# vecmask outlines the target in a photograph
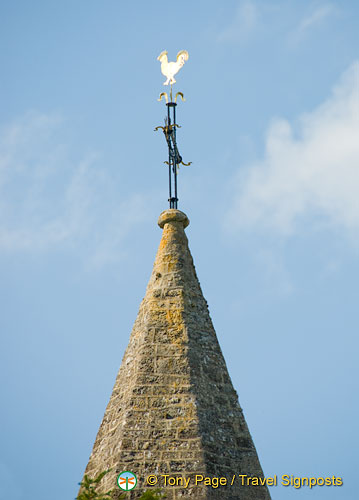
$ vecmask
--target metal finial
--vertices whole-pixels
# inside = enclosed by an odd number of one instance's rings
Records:
[[[185,49],[178,52],[176,62],[168,62],[167,55],[167,51],[162,52],[157,59],[161,62],[161,71],[167,78],[163,85],[170,85],[170,98],[166,92],[161,92],[158,102],[164,97],[166,101],[167,111],[167,115],[165,119],[165,125],[156,127],[155,131],[161,128],[165,136],[168,147],[168,161],[164,162],[168,165],[169,171],[169,198],[170,208],[178,209],[177,184],[177,175],[180,164],[188,166],[193,162],[184,163],[178,149],[176,139],[176,128],[181,128],[176,122],[176,115],[177,97],[180,96],[183,102],[185,100],[182,92],[177,92],[173,102],[172,90],[172,86],[176,81],[174,77],[189,58],[189,54]]]

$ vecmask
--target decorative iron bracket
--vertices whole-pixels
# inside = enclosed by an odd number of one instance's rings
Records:
[[[157,131],[161,128],[164,134],[168,148],[168,161],[163,162],[168,165],[169,177],[169,198],[170,208],[175,208],[176,210],[178,206],[177,187],[177,176],[180,165],[189,166],[193,162],[184,163],[182,157],[179,152],[176,139],[176,129],[181,128],[176,122],[176,116],[177,98],[181,97],[182,101],[186,101],[182,92],[177,92],[173,102],[172,93],[172,86],[171,84],[170,95],[170,102],[166,92],[162,92],[159,97],[158,101],[161,101],[163,97],[166,101],[167,111],[167,115],[165,119],[165,126],[158,126],[153,130]]]

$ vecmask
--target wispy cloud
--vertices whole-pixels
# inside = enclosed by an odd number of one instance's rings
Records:
[[[314,25],[318,24],[334,12],[334,6],[330,4],[326,4],[321,6],[317,8],[309,15],[302,20],[297,28],[298,32],[303,32],[308,29]]]
[[[293,30],[289,35],[288,40],[291,45],[296,45],[304,40],[311,33],[316,31],[319,27],[323,25],[325,21],[338,11],[338,7],[330,3],[327,3],[317,7],[302,19],[299,22]]]
[[[111,260],[115,260],[122,257],[122,243],[133,222],[140,220],[144,213],[142,197],[135,195],[127,196],[119,203],[115,185],[119,190],[119,184],[101,167],[98,155],[93,153],[88,154],[79,160],[75,160],[66,143],[61,142],[61,130],[64,125],[62,117],[31,112],[0,130],[0,251],[5,252],[23,251],[42,252],[54,249],[80,249],[87,265],[101,266]]]
[[[296,221],[303,216],[309,216],[308,222],[320,218],[325,224],[345,229],[347,233],[359,240],[359,62],[355,62],[342,76],[338,85],[334,88],[331,96],[321,105],[309,113],[302,115],[294,125],[282,118],[274,119],[267,133],[265,154],[262,160],[239,171],[236,180],[237,192],[230,214],[231,226],[237,229],[266,227],[284,235],[292,233],[297,227]]]
[[[218,34],[217,40],[220,42],[242,42],[248,39],[256,27],[258,19],[258,9],[255,3],[250,0],[245,0],[240,2],[233,18],[229,24]]]

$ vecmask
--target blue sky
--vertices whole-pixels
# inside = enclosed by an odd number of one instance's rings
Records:
[[[187,101],[178,105],[178,145],[184,160],[194,162],[179,173],[179,206],[192,220],[187,232],[196,267],[226,361],[266,474],[343,476],[344,487],[293,490],[279,486],[271,490],[273,499],[353,500],[356,490],[357,398],[359,202],[359,66],[358,3],[354,1],[183,1],[179,4],[106,0],[20,1],[0,3],[0,288],[2,437],[0,451],[0,500],[61,500],[75,497],[144,292],[161,235],[156,219],[167,206],[166,144],[161,133],[152,130],[163,123],[165,105],[156,101],[164,86],[157,56],[166,49],[172,61],[180,49],[188,49],[190,58],[178,75],[175,89],[184,92]]]

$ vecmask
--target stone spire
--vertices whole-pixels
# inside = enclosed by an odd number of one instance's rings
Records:
[[[224,361],[195,270],[184,229],[189,223],[187,216],[177,209],[168,209],[161,214],[158,223],[164,230],[144,299],[141,304],[121,366],[85,473],[92,477],[107,469],[113,469],[103,480],[104,491],[115,487],[117,474],[125,470],[134,472],[138,479],[138,486],[126,495],[136,499],[147,485],[146,479],[150,474],[158,476],[157,486],[165,491],[168,499],[212,499],[271,500],[266,486],[240,485],[238,474],[263,477],[258,457]],[[195,483],[195,474],[205,477],[227,477],[230,484],[235,473],[237,477],[233,485],[213,487]],[[166,473],[175,478],[190,478],[189,486],[165,486]]]

